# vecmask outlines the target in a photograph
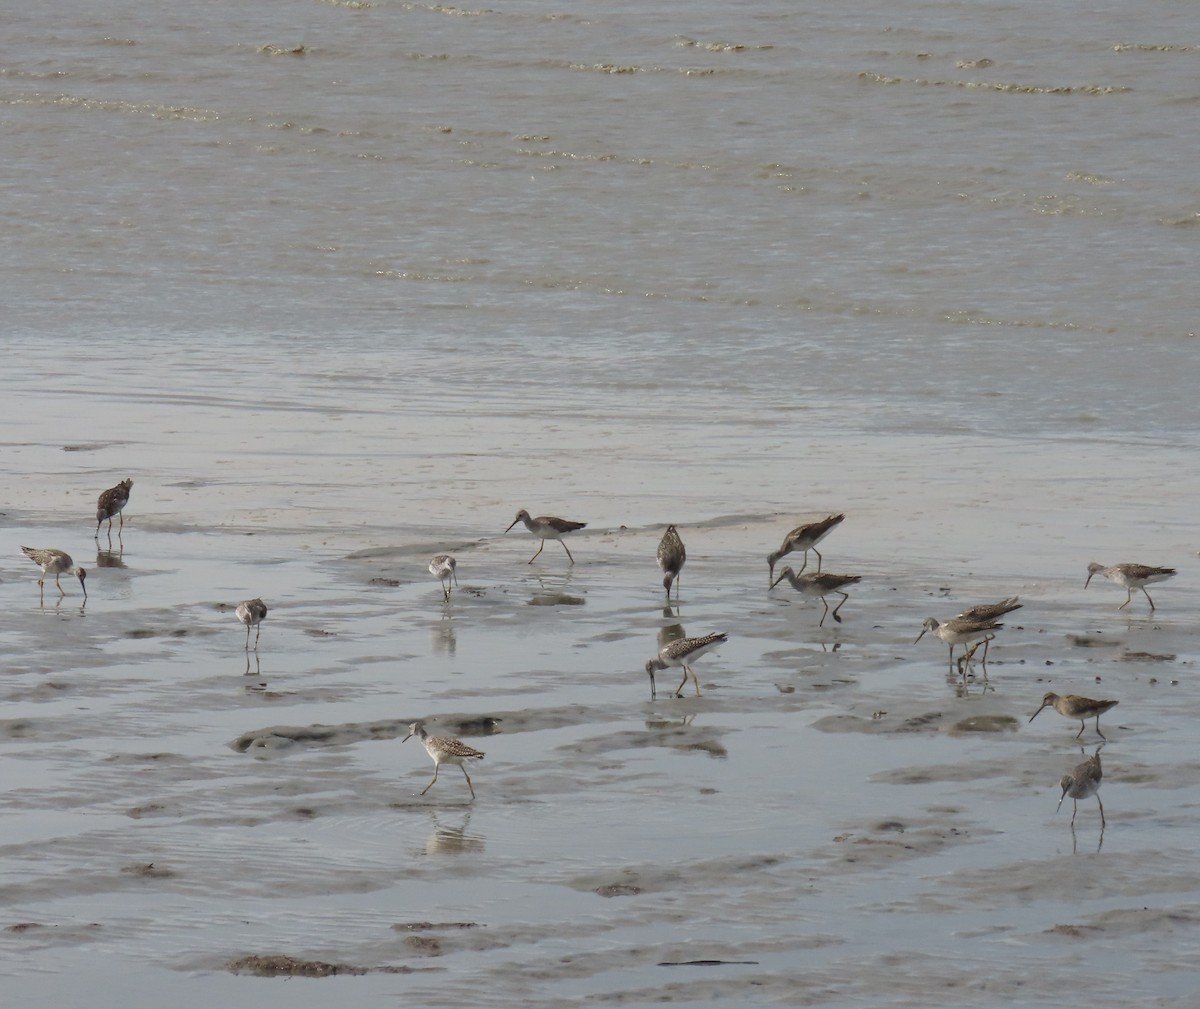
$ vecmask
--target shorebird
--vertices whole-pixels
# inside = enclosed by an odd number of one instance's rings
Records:
[[[966,644],[973,641],[976,645],[958,659],[958,668],[961,673],[969,656],[973,654],[979,643],[985,643],[985,661],[986,659],[986,643],[995,638],[993,632],[1002,628],[1003,624],[992,619],[974,620],[958,617],[940,623],[936,618],[930,617],[924,621],[921,632],[913,644],[917,644],[926,632],[931,632],[949,645],[949,659],[952,670],[954,666],[953,650],[956,644]]]
[[[547,539],[554,539],[559,541],[566,551],[572,565],[574,560],[562,537],[569,533],[585,527],[587,523],[577,522],[552,516],[540,516],[532,519],[528,512],[522,508],[517,514],[515,519],[505,531],[510,531],[518,522],[522,522],[533,535],[541,539],[541,545],[527,563],[531,564],[541,552]]]
[[[51,548],[41,549],[22,546],[22,551],[36,564],[41,568],[42,574],[38,582],[40,593],[40,599],[44,604],[44,578],[51,573],[55,576],[55,583],[60,592],[60,598],[66,595],[59,581],[59,576],[63,573],[72,573],[79,579],[86,604],[87,596],[85,581],[87,573],[84,568],[75,566],[71,556],[63,551]]]
[[[686,561],[686,549],[674,525],[669,525],[658,546],[656,554],[657,562],[664,575],[663,584],[669,601],[673,581],[676,585],[676,599],[679,593],[678,582],[681,570]]]
[[[1029,718],[1030,723],[1045,707],[1052,707],[1060,714],[1068,718],[1081,720],[1081,727],[1075,738],[1078,739],[1086,725],[1086,719],[1095,717],[1095,729],[1102,739],[1107,739],[1099,728],[1098,717],[1120,703],[1113,699],[1093,699],[1071,694],[1061,696],[1053,692],[1047,692],[1044,696],[1040,707]]]
[[[1123,563],[1107,566],[1094,562],[1088,565],[1088,577],[1085,583],[1085,590],[1094,575],[1101,574],[1105,579],[1127,588],[1127,601],[1117,609],[1122,610],[1131,602],[1133,589],[1141,589],[1149,602],[1151,610],[1156,608],[1144,586],[1168,579],[1176,575],[1176,569],[1168,567],[1156,567],[1134,563]]]
[[[453,556],[446,554],[437,554],[428,562],[428,571],[440,580],[443,589],[445,601],[449,601],[451,596],[450,581],[453,576],[454,585],[457,586],[456,561]]]
[[[694,682],[697,696],[701,695],[699,683],[692,666],[696,659],[727,641],[727,634],[719,632],[697,637],[675,639],[662,646],[655,657],[647,661],[645,669],[651,680],[652,692],[652,699],[656,697],[655,671],[674,667],[683,669],[683,679],[674,693],[676,697],[680,696],[690,674]]]
[[[790,531],[785,537],[779,550],[768,556],[769,570],[769,578],[774,578],[773,572],[775,563],[782,557],[795,551],[804,551],[804,562],[799,570],[801,574],[807,566],[807,554],[810,549],[816,554],[818,561],[817,573],[821,571],[822,556],[815,548],[817,543],[845,519],[845,514],[830,515],[819,521],[802,525]]]
[[[838,612],[848,598],[848,594],[843,591],[844,586],[855,584],[861,580],[861,576],[829,573],[796,574],[790,566],[784,566],[780,576],[771,584],[772,588],[785,578],[799,592],[805,595],[819,596],[824,606],[824,611],[818,626],[823,626],[824,620],[830,611],[825,595],[836,593],[843,597],[832,612],[834,620],[840,623],[841,619]]]
[[[429,736],[422,722],[412,722],[409,727],[409,732],[401,742],[406,741],[414,735],[418,737],[435,765],[434,775],[428,785],[418,794],[424,795],[437,780],[439,767],[443,763],[457,764],[463,772],[468,784],[472,799],[476,797],[465,765],[467,761],[484,758],[485,754],[465,744],[456,738],[445,736]]]
[[[1019,602],[1019,597],[1013,596],[995,603],[977,605],[966,608],[954,618],[968,621],[981,622],[997,619],[1001,616],[1021,608],[1023,604]],[[970,662],[980,643],[984,645],[984,653],[982,661],[985,665],[988,652],[988,646],[994,635],[985,638],[964,652],[963,660],[964,664]],[[1003,626],[998,624],[997,629]]]
[[[247,627],[246,650],[249,651],[249,639],[251,627],[258,627],[255,639],[255,651],[257,651],[261,629],[261,623],[267,615],[268,610],[261,598],[249,599],[238,604],[235,611],[237,618]]]
[[[1102,780],[1102,770],[1099,749],[1093,756],[1074,767],[1070,773],[1063,776],[1060,782],[1062,793],[1056,811],[1060,808],[1064,799],[1069,796],[1073,799],[1073,812],[1071,823],[1073,825],[1077,811],[1077,801],[1095,795],[1099,804],[1102,828],[1106,823],[1103,805],[1098,793]]]
[[[123,509],[128,502],[133,480],[127,478],[111,488],[104,491],[99,495],[97,509],[97,527],[94,539],[98,539],[99,529],[104,520],[108,519],[108,531],[111,536],[111,522],[113,517],[120,515],[119,535],[123,528]]]

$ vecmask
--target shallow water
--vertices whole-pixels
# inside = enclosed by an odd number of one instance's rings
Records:
[[[718,6],[466,9],[389,3],[189,9],[170,4],[16,11],[0,56],[0,103],[9,124],[4,377],[0,753],[9,772],[0,817],[0,973],[21,1005],[327,1004],[332,990],[432,1004],[1129,1005],[1187,1005],[1197,987],[1197,685],[1194,355],[1197,187],[1185,143],[1198,97],[1182,8],[1012,4],[744,10]],[[785,585],[768,592],[764,559],[793,525],[835,511],[848,518],[821,546],[825,569],[863,574],[835,626]],[[1055,815],[1059,780],[1098,740],[1050,711],[1028,722],[1045,690],[1120,698],[1103,720],[1105,831],[1093,799]],[[1021,597],[978,677],[959,683],[921,620],[1015,593]],[[704,696],[651,696],[643,668],[663,633],[731,633],[698,667]],[[422,797],[432,766],[406,730],[419,717],[485,751],[472,803],[454,766]],[[1119,588],[1084,577],[1090,560],[1176,564],[1179,575],[1119,612]],[[66,548],[89,570],[87,607],[71,577],[41,605],[23,544]],[[666,522],[678,523],[689,553],[678,606],[665,611],[653,550]],[[506,527],[519,507],[588,521],[564,551]],[[238,962],[259,955],[368,971],[337,979],[260,980]],[[135,480],[124,533],[91,541],[95,495],[126,475]],[[458,556],[460,585],[448,607],[424,563],[443,549]],[[271,608],[254,654],[232,606],[260,594]]]

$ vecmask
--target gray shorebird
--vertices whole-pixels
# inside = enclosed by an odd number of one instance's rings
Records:
[[[1053,692],[1048,692],[1044,695],[1041,706],[1028,718],[1030,723],[1045,707],[1052,707],[1061,715],[1068,718],[1081,720],[1081,727],[1075,738],[1078,739],[1086,726],[1086,719],[1094,717],[1096,732],[1102,739],[1106,739],[1098,724],[1099,716],[1120,703],[1114,699],[1093,699],[1071,694],[1061,696]]]
[[[782,569],[780,577],[772,583],[771,588],[786,579],[794,589],[804,595],[820,597],[825,608],[818,626],[823,626],[824,619],[831,613],[825,596],[835,593],[841,595],[842,599],[832,611],[833,619],[837,622],[842,622],[838,612],[849,597],[843,590],[845,586],[855,584],[861,580],[861,576],[829,573],[796,574],[789,565]]]
[[[845,519],[845,514],[828,515],[821,520],[796,527],[786,535],[779,550],[768,555],[769,571],[769,578],[773,579],[774,564],[784,556],[796,551],[804,551],[804,561],[798,573],[803,573],[807,565],[807,554],[810,549],[816,554],[818,562],[817,573],[821,572],[822,556],[816,549],[816,544]]]
[[[246,650],[249,651],[249,640],[251,627],[257,627],[255,639],[255,651],[257,651],[261,629],[261,624],[267,615],[268,610],[261,597],[240,602],[235,609],[236,618],[247,627]]]
[[[94,538],[98,539],[98,535],[101,524],[107,519],[109,536],[111,534],[111,523],[113,518],[120,515],[119,535],[123,530],[123,509],[128,502],[133,483],[132,479],[127,478],[111,488],[104,491],[99,495],[97,509],[97,526]]]
[[[42,549],[23,546],[21,548],[25,555],[41,568],[42,574],[38,581],[41,600],[44,604],[44,581],[46,576],[51,574],[55,575],[55,583],[60,592],[60,598],[66,596],[58,577],[63,573],[73,573],[80,582],[86,604],[87,596],[85,581],[87,573],[84,568],[75,566],[71,556],[62,550],[50,548]]]
[[[966,663],[980,644],[984,644],[985,649],[983,662],[986,662],[987,644],[995,637],[994,632],[1005,626],[992,618],[974,619],[964,616],[959,616],[940,623],[936,618],[930,617],[923,622],[922,629],[914,643],[918,643],[927,632],[931,632],[949,645],[949,663],[954,669],[954,645],[959,644],[966,645],[971,642],[976,642],[970,650],[964,650],[958,661],[958,668],[961,673]]]
[[[1023,605],[1016,595],[994,603],[979,604],[966,608],[954,618],[975,621],[995,620],[1002,616],[1021,608]],[[964,652],[964,663],[969,663],[978,647],[978,643]],[[983,638],[984,653],[982,661],[985,665],[988,652],[988,645],[994,636]]]
[[[656,553],[657,562],[664,575],[663,584],[669,602],[672,584],[676,584],[676,599],[679,594],[678,582],[681,570],[686,561],[686,549],[674,525],[669,525],[658,545]]]
[[[431,558],[428,564],[428,571],[439,579],[443,590],[445,602],[449,602],[451,595],[450,581],[452,577],[455,586],[457,586],[456,561],[453,556],[446,554],[438,554]]]
[[[650,678],[652,690],[652,699],[656,697],[655,671],[673,667],[683,669],[683,679],[673,695],[679,698],[690,674],[694,682],[697,696],[701,696],[698,679],[692,667],[695,660],[727,641],[727,634],[719,632],[698,637],[680,638],[669,642],[661,647],[657,655],[646,662],[645,669]]]
[[[1099,574],[1108,580],[1127,589],[1127,600],[1118,609],[1124,609],[1131,602],[1133,589],[1140,589],[1148,600],[1151,610],[1155,610],[1155,605],[1144,586],[1172,578],[1176,573],[1176,569],[1168,567],[1156,567],[1134,563],[1121,563],[1109,566],[1094,562],[1088,565],[1088,576],[1085,582],[1085,590],[1094,575]]]
[[[528,512],[522,508],[517,514],[513,522],[504,532],[508,533],[519,521],[523,523],[528,531],[542,540],[539,549],[527,563],[531,564],[542,551],[546,540],[551,539],[558,540],[566,551],[572,565],[574,564],[573,557],[562,538],[565,534],[584,528],[587,523],[573,521],[551,516],[540,516],[532,519]]]
[[[429,736],[422,722],[412,722],[409,727],[409,732],[401,742],[406,741],[414,735],[418,737],[435,765],[434,777],[418,795],[424,795],[437,780],[439,768],[442,763],[457,764],[464,774],[473,800],[475,796],[473,786],[465,765],[469,761],[483,758],[486,754],[467,745],[455,738],[447,736]]]
[[[1060,782],[1062,793],[1056,811],[1060,808],[1064,799],[1069,796],[1073,801],[1073,814],[1070,822],[1073,826],[1076,817],[1078,800],[1093,796],[1097,798],[1103,827],[1106,823],[1103,805],[1098,793],[1102,782],[1102,770],[1099,749],[1093,756],[1074,767],[1070,773],[1063,776]]]

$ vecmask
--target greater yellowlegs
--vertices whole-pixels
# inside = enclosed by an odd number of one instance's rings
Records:
[[[1098,793],[1102,782],[1102,770],[1099,749],[1093,756],[1074,767],[1070,773],[1063,776],[1060,782],[1062,792],[1056,811],[1060,808],[1063,800],[1070,795],[1073,801],[1073,813],[1071,822],[1073,826],[1077,812],[1077,801],[1095,795],[1100,808],[1102,827],[1106,823],[1103,805]]]
[[[431,574],[438,578],[442,585],[445,601],[449,602],[451,594],[450,582],[452,577],[455,586],[457,586],[456,561],[453,556],[446,554],[437,554],[428,562],[428,569]]]
[[[251,627],[257,627],[255,642],[255,651],[257,649],[261,632],[261,623],[267,615],[268,610],[261,597],[249,600],[243,601],[238,604],[235,611],[237,618],[247,627],[246,650],[249,651],[249,639]]]
[[[829,573],[796,574],[790,566],[784,566],[780,576],[772,583],[771,588],[786,579],[800,594],[820,597],[825,608],[818,626],[823,626],[824,619],[831,613],[825,596],[835,593],[841,595],[842,599],[832,611],[833,619],[840,623],[839,611],[848,598],[848,594],[843,590],[845,586],[855,584],[861,580],[861,576]]]
[[[973,619],[964,616],[960,616],[944,622],[939,622],[936,618],[930,617],[925,620],[920,633],[913,643],[917,644],[927,632],[931,632],[949,645],[949,665],[954,668],[953,650],[956,644],[966,645],[970,642],[976,642],[975,646],[959,658],[958,667],[961,673],[963,666],[981,642],[985,645],[984,662],[986,662],[987,643],[994,639],[994,631],[1001,629],[1004,625],[993,618]]]
[[[701,695],[699,683],[692,665],[698,658],[727,641],[727,634],[718,632],[699,637],[681,638],[669,642],[661,647],[657,656],[647,661],[645,669],[651,680],[652,698],[656,697],[655,671],[674,667],[683,669],[683,679],[673,695],[679,697],[690,674],[694,682],[697,696]]]
[[[669,525],[658,545],[656,555],[658,564],[663,573],[663,584],[669,601],[673,581],[676,585],[676,599],[679,594],[678,580],[682,569],[686,561],[686,549],[674,525]]]
[[[1150,604],[1152,612],[1156,607],[1144,586],[1172,578],[1176,573],[1176,569],[1168,567],[1156,567],[1134,563],[1121,563],[1109,566],[1094,562],[1088,565],[1088,576],[1085,582],[1085,590],[1094,575],[1101,574],[1105,579],[1127,588],[1127,600],[1118,609],[1123,609],[1132,601],[1132,590],[1141,589]]]
[[[540,516],[533,519],[526,510],[522,509],[517,514],[513,522],[504,532],[510,531],[518,522],[522,522],[530,533],[542,540],[539,549],[527,563],[531,564],[541,552],[547,539],[554,539],[559,541],[566,551],[572,565],[574,560],[562,537],[571,532],[584,528],[588,524],[551,516]]]
[[[773,571],[775,563],[784,556],[795,551],[804,551],[804,560],[799,573],[803,572],[807,565],[807,554],[810,549],[816,554],[818,561],[818,574],[821,570],[822,556],[815,548],[817,543],[846,518],[844,514],[830,515],[819,521],[798,526],[786,535],[779,550],[768,556],[769,570],[769,578],[774,579]]]
[[[476,797],[465,764],[469,761],[483,758],[485,754],[465,744],[456,738],[445,736],[429,736],[422,722],[412,722],[409,727],[409,733],[404,737],[403,742],[415,735],[420,739],[426,751],[434,762],[435,768],[433,778],[419,794],[424,795],[437,780],[439,767],[442,763],[457,764],[463,772],[468,784],[472,799]]]
[[[975,621],[995,620],[1006,614],[1022,608],[1022,604],[1016,595],[994,603],[978,604],[967,608],[958,614],[956,619]],[[973,646],[964,652],[964,663],[969,663],[979,645],[979,641]],[[989,644],[994,636],[989,636],[982,640],[984,651],[982,662],[986,665]]]
[[[55,576],[55,583],[62,597],[66,595],[59,580],[60,575],[67,572],[74,574],[80,582],[86,604],[87,596],[85,581],[87,574],[84,568],[75,566],[71,556],[64,551],[52,548],[41,549],[22,546],[22,552],[41,568],[42,574],[38,581],[41,600],[44,604],[44,578],[51,573]]]
[[[132,479],[127,478],[111,488],[104,491],[99,495],[97,509],[97,527],[94,539],[98,537],[99,529],[104,520],[108,519],[108,531],[111,536],[111,522],[113,517],[120,515],[119,535],[123,528],[123,509],[128,502],[131,489],[133,485]]]
[[[1075,738],[1079,738],[1086,726],[1086,719],[1094,717],[1096,732],[1102,739],[1106,739],[1098,724],[1099,716],[1120,703],[1114,699],[1094,699],[1071,694],[1061,696],[1053,692],[1048,692],[1044,695],[1041,706],[1028,718],[1030,723],[1045,707],[1052,707],[1061,715],[1068,718],[1081,720],[1081,727]]]

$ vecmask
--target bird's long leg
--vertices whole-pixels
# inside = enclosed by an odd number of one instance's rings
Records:
[[[949,667],[953,673],[955,667],[953,653],[954,646],[952,642],[948,644],[949,650]]]
[[[65,590],[62,589],[59,579],[60,575],[56,574],[56,586],[60,592],[60,597],[65,595]]]
[[[694,669],[686,667],[685,668],[691,675],[694,682],[697,697],[701,696],[699,681]]]
[[[1106,824],[1106,820],[1104,812],[1103,805],[1097,792],[1097,798],[1101,814],[1102,822],[1102,829]]]
[[[119,536],[123,529],[123,511],[119,516],[120,520],[119,529]],[[111,518],[110,520],[110,529],[111,527]]]
[[[1095,721],[1095,727],[1097,732],[1101,737],[1101,738],[1106,740],[1106,738],[1099,728],[1099,723],[1098,725],[1099,717],[1097,713]],[[1082,733],[1082,726],[1081,731]]]
[[[818,564],[817,573],[821,572],[822,559],[822,555],[816,550],[815,545],[812,549],[816,555],[818,560]]]
[[[683,686],[686,684],[689,672],[688,668],[685,664],[683,667],[683,678],[674,695],[676,698],[680,697]]]
[[[257,653],[257,650],[261,633],[261,623],[257,627],[255,643],[255,650]]]
[[[1077,800],[1073,799],[1073,815],[1071,821],[1071,825],[1073,826],[1077,812]]]
[[[1127,589],[1127,599],[1125,603],[1121,605],[1118,609],[1121,610],[1128,606],[1131,601],[1132,597],[1132,589]]]
[[[1142,590],[1150,604],[1151,610],[1155,610],[1155,606],[1151,598],[1145,588],[1143,586]]]
[[[1075,738],[1079,739],[1086,725],[1086,721],[1081,719],[1081,727]]]
[[[472,799],[476,798],[473,789],[473,785],[464,765],[460,764],[460,768],[463,772],[466,778],[471,795]]]
[[[546,540],[542,539],[538,550],[530,559],[526,564],[531,564],[543,550],[545,541]]]
[[[247,624],[247,634],[245,646],[245,650],[248,654],[249,648],[250,626],[251,625]]]
[[[840,609],[849,598],[847,593],[842,592],[843,599],[842,600],[833,611],[834,620],[840,623],[841,619],[838,614]]]
[[[795,572],[796,576],[802,574],[805,570],[807,566],[808,558],[808,553],[807,549],[804,553],[804,557],[803,562],[799,570]]]
[[[818,625],[819,627],[823,626],[824,619],[825,619],[829,612],[828,604],[824,596],[820,596],[824,609],[821,620],[820,620]]]
[[[564,541],[560,539],[559,541],[566,551],[572,565],[574,564],[573,556],[571,554]]]
[[[433,777],[430,782],[418,795],[424,795],[429,789],[436,782],[440,765],[435,763],[435,769]]]

